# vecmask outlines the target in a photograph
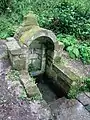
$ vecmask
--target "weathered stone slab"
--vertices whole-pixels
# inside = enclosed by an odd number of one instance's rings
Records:
[[[65,66],[61,66],[57,64],[53,64],[53,68],[57,73],[60,77],[61,75],[61,78],[67,81],[67,83],[71,85],[72,82],[75,81],[80,80],[79,76],[78,76],[71,71],[67,68]]]
[[[12,60],[11,59],[12,67],[17,70],[21,70],[26,69],[26,58],[22,56],[18,57],[20,56],[14,56],[11,58]]]
[[[55,72],[56,72],[59,77],[62,77],[60,78],[66,81],[64,82],[68,82],[66,83],[71,84],[71,79],[69,79],[66,75],[65,73],[64,75],[64,72],[56,66],[54,64],[52,68]]]
[[[35,97],[36,96],[41,99],[42,97],[40,92],[36,84],[35,85],[35,80],[29,76],[28,72],[26,71],[21,71],[20,77],[22,85],[23,85],[26,91],[28,97]]]
[[[41,43],[35,42],[33,42],[30,46],[30,48],[41,49]]]
[[[84,107],[81,103],[76,100],[70,100],[65,98],[61,98],[59,99],[54,102],[52,102],[52,104],[50,106],[52,113],[52,114],[54,118],[54,120],[90,120],[90,114]]]
[[[42,50],[41,49],[37,49],[36,47],[36,54],[42,55],[40,54],[42,54]]]
[[[6,42],[7,47],[9,51],[12,55],[17,55],[22,54],[22,50],[20,46],[19,45],[15,39],[14,41],[12,41]]]
[[[82,93],[78,95],[77,98],[81,103],[85,106],[90,104],[90,98],[88,97],[83,93]]]
[[[31,59],[38,59],[38,55],[36,54],[30,54],[29,57]]]

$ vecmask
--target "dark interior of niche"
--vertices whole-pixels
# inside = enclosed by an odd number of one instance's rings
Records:
[[[61,88],[59,87],[57,83],[53,82],[54,80],[51,79],[53,78],[49,78],[45,73],[37,76],[35,76],[36,82],[36,83],[42,95],[44,100],[47,102],[51,102],[65,96],[65,94]]]

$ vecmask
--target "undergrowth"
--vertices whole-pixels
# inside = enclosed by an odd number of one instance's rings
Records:
[[[90,64],[90,43],[85,41],[81,42],[83,41],[78,41],[74,36],[66,35],[58,34],[57,36],[57,40],[63,42],[65,46],[64,48],[69,54],[71,58],[77,59],[81,59],[83,63],[87,63]]]
[[[73,35],[78,38],[84,40],[89,39],[90,37],[90,9],[89,5],[90,1],[88,0],[81,1],[83,0],[81,0],[77,2],[77,0],[56,0],[58,1],[52,0],[43,0],[45,1],[39,0],[4,0],[0,1],[0,38],[4,38],[4,39],[9,36],[13,36],[17,27],[21,24],[24,16],[26,14],[31,10],[36,14],[38,15],[38,20],[41,27],[47,28],[55,32],[56,34],[61,33]],[[2,21],[3,19],[3,23]]]
[[[70,90],[68,94],[68,98],[76,98],[79,93],[84,92],[90,92],[90,78],[83,78],[82,80],[78,81],[76,81],[78,82],[72,85]]]

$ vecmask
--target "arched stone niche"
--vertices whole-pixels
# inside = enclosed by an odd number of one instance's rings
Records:
[[[46,71],[47,66],[49,66],[49,68],[51,68],[53,61],[54,51],[54,47],[56,46],[54,46],[56,38],[56,36],[49,30],[48,30],[41,28],[37,28],[37,26],[33,28],[31,28],[33,29],[29,31],[24,33],[21,37],[19,41],[22,47],[25,46],[27,50],[26,55],[26,66],[27,70],[29,67],[29,71],[32,75],[33,76],[37,75],[42,74]]]
[[[28,57],[27,62],[27,64],[29,68],[29,71],[33,77],[34,76],[36,75],[43,74],[46,70],[47,66],[49,66],[49,68],[52,66],[54,53],[54,44],[52,40],[48,37],[47,37],[44,36],[40,37],[36,39],[29,45],[28,54],[27,59]]]

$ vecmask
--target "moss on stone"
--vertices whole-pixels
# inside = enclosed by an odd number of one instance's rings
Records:
[[[81,79],[81,78],[71,71],[69,71],[71,70],[63,65],[65,64],[59,64],[55,63],[55,66],[61,71],[68,77],[71,79],[69,80],[75,81]]]
[[[22,43],[23,43],[27,42],[25,41],[31,38],[33,35],[34,37],[35,32],[36,34],[38,30],[39,32],[40,28],[39,26],[33,26],[31,27],[33,28],[28,31],[24,32],[22,36],[21,36],[19,41]]]
[[[58,64],[62,62],[59,61],[61,61],[61,57],[57,56],[56,56],[54,60],[54,62]]]

